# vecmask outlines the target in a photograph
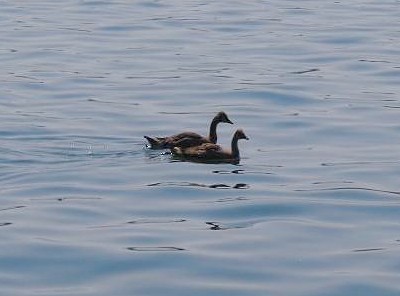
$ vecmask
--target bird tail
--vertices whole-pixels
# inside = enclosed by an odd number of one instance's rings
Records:
[[[143,137],[149,142],[150,146],[150,148],[154,149],[158,149],[163,148],[162,145],[163,144],[162,141],[161,142],[159,138],[153,138],[146,136]]]

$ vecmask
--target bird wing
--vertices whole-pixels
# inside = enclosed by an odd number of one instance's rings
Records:
[[[171,146],[180,147],[189,147],[201,145],[201,144],[210,142],[209,141],[209,140],[196,133],[190,132],[185,132],[170,137],[167,141]]]

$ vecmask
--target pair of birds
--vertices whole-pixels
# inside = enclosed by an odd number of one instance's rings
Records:
[[[249,140],[243,131],[244,130],[239,129],[234,133],[231,144],[231,151],[223,148],[217,144],[217,135],[216,131],[218,123],[226,123],[233,124],[226,114],[227,113],[221,111],[212,120],[209,131],[209,136],[205,137],[193,132],[184,132],[168,137],[155,137],[155,138],[144,136],[149,143],[151,149],[170,149],[173,155],[200,161],[217,161],[236,162],[240,160],[240,157],[238,145],[238,140],[243,139]]]

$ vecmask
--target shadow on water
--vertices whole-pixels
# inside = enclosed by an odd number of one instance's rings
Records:
[[[189,162],[205,164],[226,164],[239,165],[240,161],[240,159],[203,159],[194,157],[182,156],[172,155],[172,160],[184,162]]]
[[[145,154],[149,159],[154,159],[156,158],[169,156],[170,162],[188,162],[206,164],[228,164],[239,165],[240,163],[240,159],[208,159],[192,157],[186,156],[176,155],[172,153],[168,150],[161,151],[152,149],[151,148],[147,143],[144,148]]]
[[[187,162],[203,164],[226,164],[239,165],[240,161],[241,160],[235,159],[202,159],[191,157],[186,157],[174,155],[169,151],[160,151],[149,149],[149,145],[146,145],[144,149],[145,149],[145,153],[146,157],[150,160],[158,159],[163,160],[167,160],[170,162]]]

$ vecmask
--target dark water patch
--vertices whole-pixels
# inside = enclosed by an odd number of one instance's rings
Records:
[[[250,227],[254,225],[254,223],[224,223],[212,221],[205,222],[205,224],[209,226],[208,230],[227,230],[242,229]]]
[[[14,206],[6,208],[1,208],[0,211],[6,211],[18,209],[24,208],[27,206],[22,206],[23,205],[19,206]]]
[[[222,170],[216,170],[212,171],[212,173],[219,174],[244,174],[244,170],[242,169],[238,169],[230,171]]]
[[[387,250],[384,248],[366,248],[364,249],[357,249],[351,251],[353,252],[375,252]]]
[[[377,63],[391,63],[390,61],[382,60],[365,59],[359,59],[358,61],[362,62]]]
[[[107,78],[107,76],[97,75],[84,75],[86,76],[82,76],[82,78],[87,79],[103,79]]]
[[[178,223],[187,222],[187,219],[164,219],[166,220],[160,219],[137,219],[139,220],[134,220],[126,222],[128,224],[163,224]]]
[[[241,169],[238,169],[234,170],[215,170],[211,172],[215,174],[228,175],[232,174],[235,175],[245,175],[254,174],[258,175],[262,174],[267,175],[271,175],[275,174],[271,172],[266,172],[252,171]],[[271,167],[273,167],[272,165]]]
[[[152,187],[168,187],[172,186],[173,187],[199,187],[203,188],[220,189],[248,189],[250,188],[249,184],[243,183],[238,183],[233,185],[229,185],[222,183],[212,184],[208,185],[199,183],[189,182],[157,182],[155,183],[147,184],[147,186]]]
[[[8,52],[13,53],[15,53],[19,51],[16,49],[1,48],[0,51]]]
[[[239,183],[235,184],[232,188],[237,189],[249,189],[250,187],[248,184],[244,183]]]
[[[226,228],[221,227],[221,225],[217,222],[205,222],[205,224],[212,226],[208,229],[213,230],[223,230]]]
[[[317,68],[311,68],[313,69],[309,69],[300,71],[289,72],[292,74],[304,74],[306,73],[317,72],[321,70]]]
[[[331,184],[329,185],[336,184],[353,184],[356,182],[350,181],[317,181],[312,183],[314,185],[326,185]]]
[[[385,105],[382,107],[386,108],[391,109],[400,109],[400,106]]]
[[[230,188],[230,186],[225,184],[219,183],[221,184],[215,184],[209,185],[206,187],[218,189]]]
[[[334,187],[330,188],[310,189],[297,189],[294,191],[301,192],[309,192],[328,191],[338,191],[347,190],[352,191],[350,190],[361,191],[369,191],[374,192],[387,194],[391,195],[400,196],[400,192],[396,191],[383,190],[379,189],[364,187]]]
[[[13,224],[14,223],[8,222],[0,222],[0,227],[9,226]]]
[[[241,159],[209,159],[193,157],[189,157],[181,155],[176,155],[172,154],[172,160],[178,162],[186,162],[202,164],[207,165],[207,164],[211,165],[228,164],[235,165],[239,165],[241,161]]]
[[[128,247],[127,250],[137,252],[171,252],[182,251],[186,251],[186,249],[185,248],[175,247],[166,246],[152,247],[145,246],[141,247]]]
[[[376,95],[374,94],[383,95],[396,95],[396,93],[392,92],[382,92],[366,91],[362,91],[363,94],[371,94]],[[382,101],[399,101],[396,99],[381,99],[383,100],[379,100]]]

